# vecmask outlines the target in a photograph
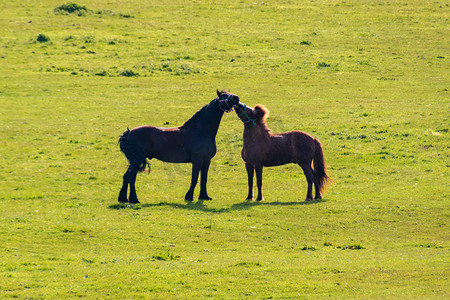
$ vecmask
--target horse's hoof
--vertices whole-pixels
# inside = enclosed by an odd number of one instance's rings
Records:
[[[119,198],[118,201],[120,203],[127,203],[128,201],[128,199],[126,198]]]
[[[264,200],[264,198],[260,198],[262,199],[256,199],[256,201],[261,202],[265,201]]]
[[[193,202],[193,198],[185,198],[185,202]]]
[[[199,197],[199,200],[212,200],[212,198],[208,196],[204,197]]]
[[[313,199],[317,200],[321,200],[322,198],[322,196],[320,195],[318,195]]]
[[[308,197],[304,200],[307,201],[312,201],[313,199]]]
[[[252,198],[246,198],[246,201],[252,201],[254,199]]]
[[[139,203],[140,203],[137,197],[130,197],[129,199],[129,203],[134,203],[132,204]]]

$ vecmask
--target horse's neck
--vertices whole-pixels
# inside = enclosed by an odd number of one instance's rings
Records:
[[[195,115],[181,127],[188,128],[196,128],[215,137],[217,133],[223,114],[223,111],[217,106],[212,104],[210,107],[205,107],[200,111],[196,113],[201,115]]]
[[[204,118],[202,126],[203,129],[209,132],[215,137],[218,131],[219,126],[223,115],[223,111],[220,110],[216,112],[209,112],[208,117],[209,118]]]
[[[243,139],[248,142],[251,141],[262,141],[270,139],[270,130],[267,126],[266,124],[257,124],[256,126],[251,123],[245,124]]]

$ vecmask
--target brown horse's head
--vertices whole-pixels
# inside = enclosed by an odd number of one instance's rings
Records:
[[[265,124],[267,118],[269,114],[269,110],[264,106],[260,104],[255,105],[255,107],[253,108],[247,106],[243,103],[238,103],[235,107],[235,109],[236,113],[241,120],[244,124],[249,123],[251,123],[256,126],[257,124],[258,123]]]
[[[226,112],[230,112],[234,106],[235,107],[239,102],[239,97],[226,91],[221,91],[220,93],[217,89],[217,94],[218,98],[215,98],[219,101],[219,106],[222,110]]]

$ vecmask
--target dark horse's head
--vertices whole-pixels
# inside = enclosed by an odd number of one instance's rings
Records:
[[[264,106],[259,104],[255,105],[255,107],[254,108],[248,107],[243,103],[239,103],[234,107],[237,115],[241,120],[244,124],[250,123],[256,126],[257,123],[262,123],[264,124],[269,114],[269,110]]]
[[[220,93],[217,89],[217,92],[218,98],[216,98],[218,101],[220,109],[221,109],[225,112],[229,112],[233,109],[232,108],[239,104],[239,97],[226,91],[221,91]]]

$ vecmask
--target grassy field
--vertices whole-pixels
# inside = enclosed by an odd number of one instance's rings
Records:
[[[396,299],[442,299],[450,297],[449,174],[449,105],[450,9],[447,1],[244,1],[138,1],[94,0],[77,3],[81,6],[62,6],[65,1],[0,1],[0,139],[0,298],[52,299],[71,298],[104,299],[201,298],[245,299],[327,298]],[[185,203],[183,199],[190,183],[190,165],[152,161],[151,174],[138,174],[137,187],[141,205],[119,205],[116,201],[127,163],[116,142],[125,128],[148,124],[158,126],[179,126],[214,97],[216,89],[229,89],[248,105],[263,104],[271,111],[267,124],[275,133],[297,129],[307,131],[322,142],[330,177],[335,181],[321,201],[304,202],[307,183],[299,167],[292,165],[264,169],[264,203],[247,202],[246,171],[240,155],[243,126],[234,113],[224,115],[217,137],[218,152],[211,164],[208,187],[212,201]]]

